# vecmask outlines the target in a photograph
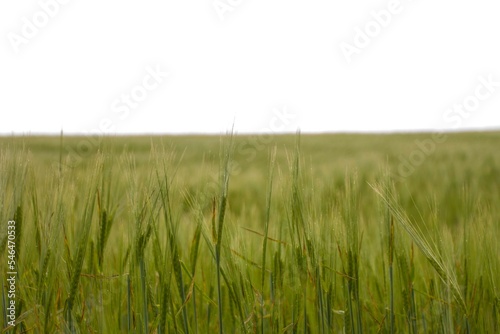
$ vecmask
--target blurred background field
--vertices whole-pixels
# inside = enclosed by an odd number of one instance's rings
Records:
[[[218,136],[52,137],[34,136],[0,138],[0,245],[2,254],[7,254],[6,222],[10,219],[18,220],[18,325],[10,332],[166,332],[289,333],[394,332],[430,333],[443,332],[492,333],[500,331],[500,246],[500,132],[448,134],[442,143],[434,142],[426,153],[416,142],[430,143],[432,134],[355,135],[357,134]],[[5,304],[2,306],[2,328],[7,328]],[[0,265],[4,276],[7,255]]]

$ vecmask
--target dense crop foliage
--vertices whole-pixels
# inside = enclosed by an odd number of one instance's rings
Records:
[[[417,143],[429,143],[430,135],[339,135],[187,137],[121,137],[99,138],[6,137],[0,139],[0,267],[3,285],[0,321],[3,332],[72,333],[392,333],[500,333],[500,133],[470,133],[449,135],[444,142],[425,147]],[[16,327],[7,327],[7,221],[17,221]]]

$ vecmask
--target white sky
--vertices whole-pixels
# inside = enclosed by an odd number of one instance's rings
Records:
[[[192,1],[126,0],[47,0],[35,1],[1,0],[0,8],[0,133],[59,133],[62,127],[65,133],[105,132],[110,133],[219,133],[228,131],[234,123],[236,132],[285,131],[320,132],[355,131],[404,131],[446,129],[500,128],[500,84],[484,86],[483,81],[500,82],[500,2],[492,0],[460,1],[401,0],[399,4],[386,1],[203,0]],[[341,50],[341,45],[354,44],[357,29],[377,28],[372,13],[388,9],[394,10],[389,23],[348,61]],[[158,86],[147,73],[158,68],[170,74]],[[136,99],[143,99],[129,108],[121,98],[133,92]],[[447,110],[465,102],[472,112]],[[220,16],[213,3],[229,10]],[[42,26],[34,33],[28,26],[33,23]],[[145,79],[150,91],[140,87]],[[47,7],[52,16],[44,14],[42,7]],[[279,113],[289,116],[277,119]]]

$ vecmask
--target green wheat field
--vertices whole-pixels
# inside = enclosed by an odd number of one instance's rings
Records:
[[[7,333],[500,333],[500,132],[450,134],[436,142],[431,134],[353,135],[266,135],[94,137],[0,137],[0,276],[2,280],[0,330]],[[8,234],[10,222],[15,222],[15,234]],[[15,299],[10,296],[15,281]],[[15,301],[15,312],[8,308]]]

